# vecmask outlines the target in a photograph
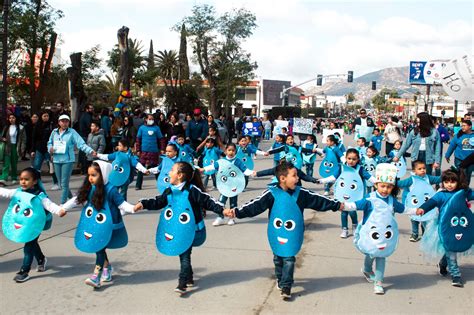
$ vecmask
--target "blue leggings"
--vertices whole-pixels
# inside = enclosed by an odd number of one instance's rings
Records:
[[[373,264],[375,260],[375,281],[383,281],[384,277],[385,264],[386,260],[384,257],[370,257],[372,256],[366,254],[365,256],[364,263],[364,271],[368,273],[373,273]]]
[[[352,224],[358,224],[357,212],[355,211],[342,211],[341,214],[341,224],[343,229],[347,229],[348,227],[348,216],[352,217],[351,218]]]

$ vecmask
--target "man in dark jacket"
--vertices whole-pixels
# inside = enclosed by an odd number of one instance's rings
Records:
[[[375,124],[372,118],[368,117],[367,118],[367,113],[365,109],[361,109],[360,112],[360,116],[355,119],[354,124],[354,128],[356,133],[355,136],[356,140],[360,137],[365,137],[366,139],[370,139],[372,135],[372,133],[375,127]],[[365,145],[368,146],[369,142],[368,140]]]
[[[87,141],[88,134],[90,133],[91,129],[92,118],[94,110],[93,105],[88,103],[85,107],[84,111],[81,116],[79,122],[79,133],[81,137],[82,137],[84,141]],[[79,154],[78,159],[81,166],[82,173],[86,174],[87,172],[87,167],[88,165],[86,156],[84,152],[79,150]]]
[[[200,143],[205,139],[208,133],[208,126],[207,122],[202,119],[201,114],[201,110],[197,108],[193,111],[194,115],[194,119],[190,121],[186,129],[186,139],[190,141],[194,151]]]

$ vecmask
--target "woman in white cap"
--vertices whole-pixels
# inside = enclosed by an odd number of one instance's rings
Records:
[[[88,146],[79,134],[73,129],[69,127],[70,119],[68,115],[62,115],[58,118],[59,128],[54,129],[51,134],[47,146],[48,146],[48,150],[53,157],[54,170],[62,189],[61,200],[61,204],[65,203],[67,199],[73,197],[69,189],[69,183],[75,159],[74,147],[76,147],[87,154],[91,154],[96,157],[96,153],[92,148]]]

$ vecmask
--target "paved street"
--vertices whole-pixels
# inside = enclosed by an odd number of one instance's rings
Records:
[[[366,282],[360,271],[363,264],[363,255],[354,248],[351,238],[340,239],[340,213],[305,210],[306,233],[304,245],[298,256],[292,300],[287,302],[281,300],[273,274],[272,254],[266,238],[267,211],[258,217],[241,220],[234,226],[213,227],[214,214],[210,213],[206,219],[207,241],[203,246],[193,249],[192,262],[197,286],[182,298],[173,291],[177,284],[179,269],[179,258],[160,255],[155,246],[155,232],[160,212],[144,211],[124,218],[129,237],[128,247],[107,252],[115,271],[113,283],[96,290],[84,284],[84,280],[93,270],[96,255],[81,253],[74,247],[74,235],[80,212],[76,209],[63,218],[55,217],[52,229],[42,234],[40,244],[48,260],[48,270],[44,273],[36,273],[34,264],[28,281],[19,285],[12,280],[21,265],[23,254],[20,244],[13,243],[0,236],[0,314],[33,313],[183,313],[255,314],[288,313],[312,314],[319,313],[407,313],[473,314],[474,259],[460,259],[460,266],[465,284],[464,288],[452,288],[450,278],[439,277],[435,264],[425,261],[418,249],[418,243],[409,243],[410,229],[409,217],[401,215],[397,216],[401,233],[398,249],[387,261],[385,279],[386,295],[374,296],[372,285]],[[257,196],[264,190],[269,178],[250,179],[248,189],[239,196],[239,205]],[[139,198],[157,195],[154,177],[148,176],[144,183],[144,190],[135,192],[133,183],[129,192],[129,202],[135,203]],[[272,167],[272,157],[256,159],[256,170]],[[76,192],[84,176],[74,175],[70,185]],[[322,193],[322,185],[304,183],[304,186]],[[48,192],[52,200],[59,201],[60,192]],[[9,201],[2,199],[0,208],[5,209]],[[45,177],[46,187],[50,187],[51,178]],[[265,141],[262,148],[267,149],[272,143]],[[316,175],[320,158],[314,167]],[[210,193],[217,198],[217,190]]]

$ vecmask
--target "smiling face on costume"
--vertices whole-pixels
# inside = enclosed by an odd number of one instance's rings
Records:
[[[216,174],[216,181],[217,187],[220,193],[225,196],[230,197],[236,196],[242,192],[245,187],[245,179],[243,174],[241,170],[234,164],[224,159],[220,159],[222,160],[218,160],[219,168]]]
[[[331,176],[338,177],[340,168],[339,163],[335,154],[332,150],[328,150],[328,151],[321,163],[319,169],[320,176],[324,178]]]
[[[45,225],[46,217],[41,201],[37,196],[29,193],[17,191],[13,196],[3,217],[2,224],[2,229],[5,236],[10,240],[15,242],[24,243],[28,242],[38,237]]]

